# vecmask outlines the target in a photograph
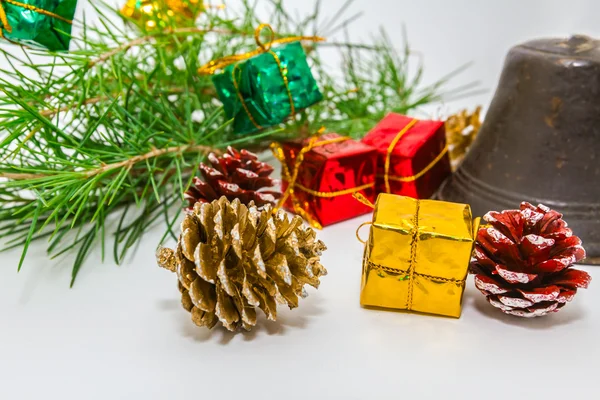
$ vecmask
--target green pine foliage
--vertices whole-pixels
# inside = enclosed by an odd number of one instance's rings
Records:
[[[19,248],[23,250],[19,270],[33,241],[45,240],[50,258],[67,256],[73,261],[72,284],[90,251],[99,244],[103,257],[110,252],[116,263],[120,263],[151,225],[162,220],[167,226],[166,239],[180,215],[184,193],[206,153],[231,146],[261,150],[272,140],[313,133],[321,126],[340,133],[356,136],[363,134],[389,111],[408,113],[423,105],[442,100],[449,76],[430,86],[422,86],[422,65],[413,65],[410,49],[406,41],[399,53],[384,34],[372,45],[332,42],[317,45],[308,43],[307,52],[326,98],[322,103],[303,112],[284,125],[249,136],[234,136],[209,78],[195,72],[202,64],[212,59],[254,49],[254,29],[260,22],[254,12],[255,2],[245,0],[241,10],[207,10],[193,27],[171,27],[159,32],[144,32],[129,23],[124,28],[115,12],[103,6],[95,7],[100,19],[94,25],[81,22],[81,34],[73,38],[71,52],[54,54],[2,44],[0,49],[0,144],[0,234],[6,249]],[[320,14],[318,1],[313,14],[300,18],[292,17],[279,0],[268,0],[273,10],[271,22],[279,37],[302,35],[330,36],[343,30],[359,16],[343,16],[351,0],[334,16],[324,19]],[[338,79],[328,73],[319,56],[319,48],[325,46],[339,48],[343,60]],[[471,86],[449,91],[452,96],[467,94]],[[417,71],[409,75],[409,66]]]

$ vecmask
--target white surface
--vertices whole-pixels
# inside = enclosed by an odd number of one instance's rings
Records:
[[[192,398],[297,399],[508,399],[599,398],[597,335],[600,330],[598,281],[578,294],[573,302],[557,315],[529,321],[506,316],[488,305],[469,280],[462,319],[457,320],[410,314],[360,309],[359,296],[362,248],[353,235],[356,227],[369,216],[324,229],[320,237],[330,246],[323,260],[330,272],[319,291],[310,290],[310,296],[294,311],[281,310],[278,323],[267,323],[263,318],[255,332],[234,335],[217,328],[213,332],[196,328],[180,305],[175,276],[155,266],[154,249],[163,229],[160,225],[147,235],[128,264],[117,268],[109,261],[101,265],[98,251],[90,257],[73,289],[69,290],[70,260],[58,263],[46,260],[43,242],[33,246],[21,274],[16,273],[19,252],[0,254],[0,399],[188,399]],[[597,17],[600,13],[600,3],[594,0],[566,1],[535,0],[471,1],[358,0],[352,10],[366,10],[366,16],[352,28],[351,36],[365,39],[382,24],[393,38],[400,38],[401,22],[406,22],[410,43],[425,56],[427,80],[432,81],[468,60],[476,63],[456,84],[479,79],[489,93],[454,105],[487,104],[495,86],[506,51],[515,43],[543,35],[564,35],[575,32],[599,35]],[[325,0],[323,9],[334,11],[343,1]],[[294,6],[307,11],[313,2],[295,2]],[[587,268],[597,281],[600,269]]]
[[[131,264],[120,267],[89,260],[72,290],[68,290],[68,265],[51,266],[37,245],[19,276],[15,271],[18,253],[3,256],[0,272],[0,399],[211,399],[432,399],[527,399],[595,398],[600,391],[597,362],[600,355],[597,344],[600,321],[598,281],[589,290],[580,290],[574,301],[557,314],[536,320],[523,320],[507,316],[488,305],[469,279],[461,320],[403,313],[367,310],[359,306],[362,249],[354,235],[355,228],[369,215],[325,229],[319,236],[330,246],[322,261],[329,270],[319,291],[309,290],[310,295],[295,311],[281,310],[279,322],[272,323],[262,319],[253,333],[232,334],[219,327],[212,331],[196,328],[180,304],[175,275],[156,267],[153,253],[163,229],[158,227],[146,236]],[[600,269],[586,268],[598,280]]]

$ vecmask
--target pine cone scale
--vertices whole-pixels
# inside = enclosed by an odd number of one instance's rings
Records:
[[[195,274],[195,264],[185,257],[180,248],[177,253],[177,260],[178,264],[176,272],[180,282],[187,291],[192,283],[193,278]]]
[[[475,275],[475,284],[478,289],[484,294],[502,294],[507,293],[510,291],[504,288],[496,281],[492,278],[482,273]]]
[[[531,274],[520,272],[513,271],[506,269],[499,265],[495,265],[495,269],[498,275],[508,282],[512,284],[526,284],[531,282],[538,278],[538,274]]]
[[[213,261],[216,257],[214,256],[215,248],[209,244],[205,243],[200,243],[197,248],[195,253],[196,265],[196,273],[204,280],[209,283],[214,284],[217,278],[217,272],[215,268],[213,268]]]
[[[214,286],[208,282],[201,278],[197,278],[190,285],[188,293],[192,302],[194,306],[200,309],[205,312],[214,312],[216,305],[216,292]]]
[[[187,228],[182,231],[182,247],[181,249],[184,256],[189,260],[193,262],[195,261],[195,255],[196,249],[201,240],[200,236],[200,232],[196,229],[191,229]]]
[[[574,269],[568,269],[550,279],[549,282],[558,285],[568,287],[575,289],[579,288],[583,288],[587,289],[591,281],[591,278],[589,274],[583,271]]]

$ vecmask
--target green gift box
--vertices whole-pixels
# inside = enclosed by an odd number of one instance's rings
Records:
[[[78,0],[0,0],[0,36],[11,42],[36,47],[41,47],[53,51],[68,50],[69,46],[72,23]]]
[[[233,118],[233,127],[235,132],[242,134],[254,132],[283,122],[298,111],[321,101],[323,97],[309,67],[305,53],[300,42],[296,42],[277,47],[246,60],[227,66],[222,73],[213,76],[213,81],[220,99],[224,105],[224,109],[228,118]]]

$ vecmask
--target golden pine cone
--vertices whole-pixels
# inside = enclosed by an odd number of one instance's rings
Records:
[[[192,213],[186,215],[181,225],[181,233],[176,250],[160,248],[157,253],[158,265],[177,273],[184,308],[190,312],[195,325],[212,328],[220,321],[228,330],[234,331],[241,327],[249,331],[256,323],[256,308],[261,309],[269,320],[276,321],[276,304],[287,304],[291,309],[298,306],[299,297],[306,298],[305,283],[318,289],[320,278],[328,273],[320,263],[320,256],[326,248],[323,242],[316,239],[316,233],[312,228],[304,226],[301,217],[296,216],[290,219],[284,211],[273,214],[270,204],[260,210],[252,203],[246,206],[237,199],[230,201],[223,197],[211,203],[197,203]]]

